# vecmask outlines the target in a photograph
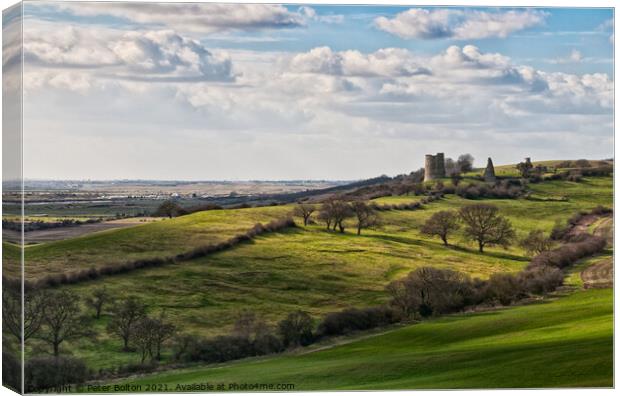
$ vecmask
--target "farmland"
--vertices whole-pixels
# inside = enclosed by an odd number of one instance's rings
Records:
[[[307,227],[296,217],[297,226],[255,236],[230,248],[188,261],[176,261],[154,268],[140,269],[57,287],[86,298],[103,285],[117,300],[133,295],[145,303],[149,316],[162,315],[185,334],[196,337],[212,337],[230,334],[241,312],[251,311],[273,327],[289,313],[299,310],[309,313],[315,324],[326,314],[351,307],[365,307],[387,303],[386,285],[417,268],[432,267],[455,270],[483,280],[497,273],[519,273],[532,258],[516,243],[505,249],[494,245],[482,254],[459,233],[453,235],[447,248],[440,240],[421,233],[422,224],[440,210],[457,210],[476,201],[450,194],[413,210],[381,210],[380,224],[355,236],[354,221],[345,220],[346,232],[328,231],[316,217]],[[610,283],[593,278],[609,276],[609,268],[600,259],[610,260],[613,251],[609,247],[601,256],[581,261],[566,277],[568,288],[533,305],[431,319],[415,325],[399,325],[287,352],[280,356],[251,359],[215,367],[207,366],[172,371],[132,382],[137,383],[189,384],[204,378],[217,382],[256,381],[295,383],[298,390],[325,389],[375,389],[543,386],[609,386],[611,365],[611,292],[607,289],[583,289],[593,283],[607,287]],[[132,260],[174,256],[202,246],[219,243],[246,232],[256,224],[291,216],[295,203],[251,208],[209,210],[169,219],[161,219],[25,247],[26,279],[33,280],[49,275],[119,264]],[[560,180],[529,184],[528,189],[532,198],[476,200],[493,205],[513,224],[518,240],[537,228],[548,234],[557,223],[564,224],[574,213],[612,204],[612,177],[587,177],[578,182]],[[64,342],[61,349],[83,360],[91,370],[108,369],[141,362],[137,353],[123,351],[121,340],[105,331],[113,316],[105,307],[100,319],[88,319],[94,336]],[[372,200],[379,205],[395,205],[420,201],[419,195],[392,195]],[[588,232],[610,235],[610,218],[588,224]],[[35,355],[47,347],[35,337],[27,342],[27,355]],[[4,242],[4,258],[18,260],[19,248]],[[164,348],[162,365],[173,363],[172,350]],[[516,369],[514,378],[500,375],[511,365]],[[570,359],[571,347],[583,354],[580,360]],[[574,375],[565,374],[563,366],[552,366],[549,362],[562,362]],[[570,336],[562,337],[564,327],[571,327]],[[383,370],[374,369],[373,362],[382,364]],[[529,375],[530,368],[536,368],[538,375]],[[448,371],[444,369],[446,362],[453,362]],[[92,309],[82,304],[85,313]]]

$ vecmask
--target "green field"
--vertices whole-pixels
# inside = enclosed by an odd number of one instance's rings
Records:
[[[574,292],[567,296],[530,305],[480,313],[453,315],[406,327],[383,334],[314,352],[301,352],[210,367],[181,370],[128,380],[123,383],[143,386],[153,383],[167,384],[169,390],[174,392],[176,385],[208,382],[213,384],[250,383],[295,384],[295,390],[332,390],[488,388],[583,387],[609,387],[613,385],[613,293],[611,289]]]
[[[76,238],[25,247],[25,279],[33,279],[56,273],[68,272],[124,262],[137,259],[171,256],[188,251],[195,247],[222,242],[234,236],[245,232],[257,223],[265,223],[285,216],[290,209],[280,206],[231,210],[223,210],[200,212],[186,216],[124,229],[104,231]],[[5,259],[16,260],[19,249],[6,248]]]
[[[454,210],[475,202],[493,203],[512,222],[520,238],[534,228],[549,231],[558,221],[564,222],[577,211],[612,205],[612,177],[585,178],[581,183],[558,181],[529,185],[530,190],[540,197],[567,197],[565,201],[539,201],[523,199],[488,199],[473,201],[450,195],[415,210],[380,211],[381,226],[356,236],[351,221],[346,233],[327,232],[322,224],[301,226],[263,235],[230,249],[195,260],[135,271],[62,287],[86,296],[96,287],[105,285],[116,298],[131,295],[143,298],[151,315],[162,313],[184,333],[209,337],[229,333],[238,314],[244,309],[255,312],[270,324],[275,324],[289,313],[299,309],[309,312],[317,322],[324,314],[348,307],[363,307],[386,302],[385,285],[418,267],[429,266],[454,269],[482,279],[499,272],[518,272],[531,258],[517,245],[506,249],[491,247],[481,254],[459,234],[449,240],[454,246],[444,247],[439,240],[423,236],[419,230],[424,221],[438,210]],[[365,371],[366,379],[343,375],[342,383],[330,382],[329,374],[341,360],[332,351],[344,351],[348,357],[356,344],[365,346],[360,363],[379,353],[382,336],[313,354],[267,359],[275,367],[265,368],[266,380],[278,380],[277,367],[292,359],[300,364],[292,381],[302,389],[352,389],[365,383],[364,388],[513,386],[510,378],[489,377],[489,383],[484,383],[485,353],[495,354],[506,347],[506,357],[492,356],[500,374],[509,361],[526,368],[525,356],[538,353],[528,343],[539,338],[539,334],[514,325],[513,333],[493,333],[494,329],[501,329],[505,320],[519,323],[530,314],[549,315],[546,322],[531,326],[548,330],[565,326],[568,319],[553,314],[563,310],[576,310],[575,316],[586,309],[571,296],[553,302],[490,313],[450,317],[399,330],[386,336],[386,346],[413,335],[401,354],[375,360],[387,364],[380,381]],[[173,219],[122,229],[99,232],[82,237],[30,246],[25,249],[27,278],[122,262],[130,259],[176,255],[197,246],[220,242],[246,231],[258,222],[263,223],[289,215],[292,205],[246,209],[206,211]],[[111,337],[104,330],[111,316],[105,311],[101,319],[91,322],[97,338],[63,343],[61,349],[84,359],[93,370],[140,362],[138,354],[122,352],[120,339]],[[440,346],[424,340],[433,330],[448,332],[449,324],[477,327],[470,341],[456,326],[457,339]],[[611,294],[599,291],[577,292],[585,301],[596,302],[600,320],[611,321],[611,314],[603,308],[611,303]],[[375,199],[378,204],[410,203],[421,198],[413,196],[394,196]],[[252,381],[262,378],[259,363],[239,363],[240,371],[249,364]],[[556,354],[563,354],[570,343],[545,338]],[[46,346],[32,338],[27,346],[27,354],[40,353]],[[213,371],[204,368],[194,374],[182,373],[182,382],[191,382],[206,369],[210,376]],[[438,366],[453,359],[456,367],[444,376]],[[230,364],[230,378],[224,369],[217,371],[223,381],[234,377],[237,364]],[[576,348],[591,341],[570,332]],[[5,243],[4,256],[17,256],[19,249]],[[610,352],[600,350],[596,340],[591,349],[609,361]],[[357,373],[356,359],[352,358],[342,368]],[[486,348],[476,347],[476,339],[493,339]],[[581,288],[578,274],[571,274],[568,283]],[[468,374],[466,363],[468,359],[481,363]],[[400,372],[390,368],[409,360]],[[164,363],[170,362],[170,350],[164,350]],[[522,356],[510,347],[523,345]],[[166,374],[161,381],[177,381]],[[579,322],[573,324],[579,328],[590,324]],[[541,367],[547,364],[541,351]],[[559,378],[553,384],[561,385],[565,379]],[[599,329],[603,334],[608,328],[606,324]],[[326,365],[319,365],[313,359],[324,361]],[[610,376],[604,373],[600,377],[608,380]],[[480,333],[486,325],[489,333]]]

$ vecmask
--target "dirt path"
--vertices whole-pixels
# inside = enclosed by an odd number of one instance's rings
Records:
[[[581,278],[586,289],[591,288],[608,288],[613,287],[613,262],[612,258],[608,258],[590,266],[581,272]]]

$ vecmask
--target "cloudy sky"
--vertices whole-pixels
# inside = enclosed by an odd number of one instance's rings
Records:
[[[24,5],[24,90],[25,176],[29,178],[82,179],[352,179],[407,173],[422,166],[424,154],[442,151],[450,158],[469,151],[481,167],[490,155],[496,164],[517,162],[527,155],[535,160],[573,158],[607,158],[613,156],[613,12],[609,9],[420,8],[409,7],[107,3],[34,3]]]

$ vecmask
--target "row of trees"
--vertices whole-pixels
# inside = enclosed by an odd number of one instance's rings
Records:
[[[487,245],[499,245],[505,247],[509,246],[515,236],[515,232],[509,220],[500,215],[497,207],[489,204],[475,204],[465,206],[457,211],[440,211],[433,214],[423,225],[421,232],[429,236],[436,236],[440,238],[447,247],[449,237],[455,232],[461,228],[461,222],[464,226],[464,233],[465,237],[477,243],[479,251],[482,253]]]
[[[463,227],[464,236],[477,244],[479,252],[484,252],[484,248],[489,245],[498,245],[506,248],[514,241],[516,234],[509,220],[500,214],[496,206],[488,204],[474,204],[465,206],[458,210],[447,210],[436,212],[425,222],[421,229],[423,234],[433,237],[439,237],[447,247],[450,237]],[[348,202],[336,199],[330,199],[321,205],[317,218],[325,222],[327,229],[345,231],[344,220],[355,216],[357,233],[359,235],[362,229],[371,227],[380,224],[378,216],[374,207],[363,201]],[[551,240],[543,235],[543,231],[535,230],[519,243],[530,253],[538,253],[551,248]],[[293,214],[303,218],[304,226],[310,223],[311,217],[317,210],[317,206],[303,203],[298,205],[293,209]]]
[[[24,312],[23,332],[24,342],[34,337],[49,345],[51,354],[57,358],[61,353],[62,343],[76,339],[95,336],[91,329],[92,317],[99,318],[105,308],[109,307],[111,319],[106,330],[121,339],[124,351],[133,351],[135,347],[141,354],[143,363],[147,356],[158,361],[161,357],[161,349],[164,342],[174,334],[174,326],[165,321],[163,312],[156,318],[146,316],[146,305],[135,296],[115,301],[105,287],[94,290],[92,294],[82,301],[77,294],[67,290],[42,291],[30,290],[24,294]],[[20,344],[22,335],[20,293],[9,288],[3,288],[3,321],[7,329]],[[82,302],[93,310],[93,315],[86,314],[80,306]]]
[[[369,228],[379,225],[379,218],[374,207],[361,200],[355,200],[350,202],[337,198],[330,198],[323,203],[318,210],[317,218],[325,223],[327,230],[338,230],[344,234],[346,226],[345,221],[350,218],[355,218],[356,222],[355,224],[357,235],[361,234],[362,229]],[[312,214],[316,212],[317,208],[315,205],[300,203],[293,210],[293,214],[303,218],[304,225],[308,225],[311,220]]]
[[[477,243],[480,253],[488,245],[499,245],[506,248],[514,241],[516,234],[509,220],[500,215],[497,207],[489,204],[475,204],[462,207],[459,211],[440,211],[433,214],[422,226],[421,232],[428,236],[440,238],[446,246],[450,245],[447,239],[460,229],[462,224],[465,226],[464,237]],[[543,230],[531,230],[518,244],[532,256],[550,250],[554,245],[551,237],[546,235]]]

